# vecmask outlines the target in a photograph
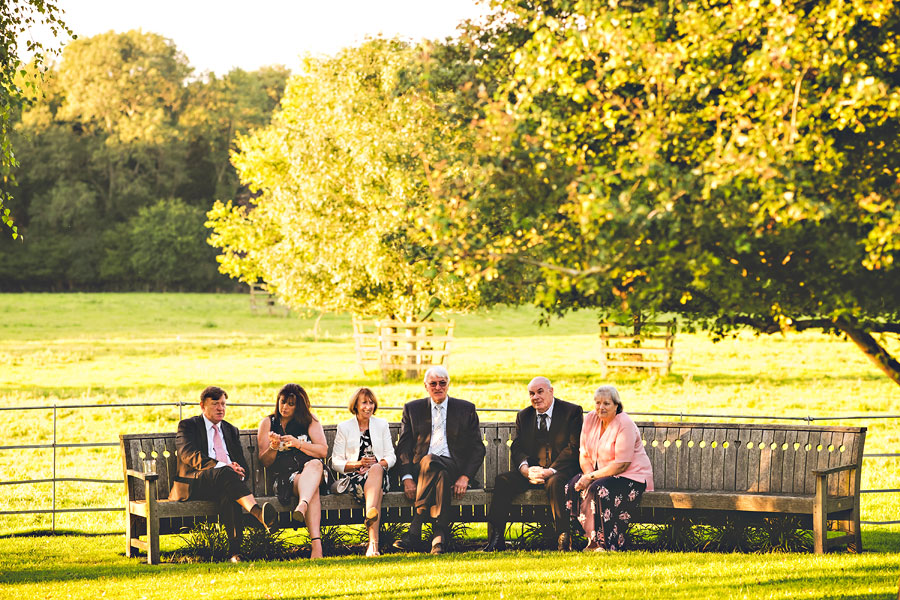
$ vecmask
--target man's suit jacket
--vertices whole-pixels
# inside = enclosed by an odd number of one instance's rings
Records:
[[[580,406],[554,398],[553,413],[549,431],[550,459],[551,463],[549,467],[559,471],[574,473],[579,468],[578,458],[581,432],[583,421],[583,411]],[[516,436],[511,446],[512,467],[515,471],[524,460],[531,466],[538,465],[537,420],[537,410],[530,406],[516,413]]]
[[[449,397],[445,400],[446,406],[446,429],[448,446],[452,457],[460,468],[460,474],[466,475],[473,486],[477,485],[474,478],[482,464],[486,453],[475,405],[465,400]],[[414,466],[429,452],[432,428],[431,403],[429,397],[407,402],[404,407],[401,422],[401,430],[397,446],[397,455],[402,477],[407,474],[414,475]]]
[[[173,484],[169,500],[187,500],[190,495],[190,486],[202,471],[214,468],[218,461],[208,455],[208,439],[205,422],[202,415],[198,415],[183,420],[179,422],[175,443],[177,454],[178,476]],[[249,475],[249,469],[242,450],[239,439],[239,430],[229,423],[223,420],[219,424],[229,456],[232,462],[240,464]]]

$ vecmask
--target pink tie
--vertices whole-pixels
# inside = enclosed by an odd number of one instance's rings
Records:
[[[219,431],[218,425],[214,423],[213,428],[214,431],[213,440],[214,449],[217,461],[228,464],[228,454]]]

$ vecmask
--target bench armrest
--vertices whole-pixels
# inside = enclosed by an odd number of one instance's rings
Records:
[[[144,472],[131,469],[126,469],[126,476],[132,477],[146,481],[154,481],[158,480],[159,476],[157,473],[144,473]]]
[[[857,468],[857,464],[850,464],[824,469],[820,469],[812,470],[812,473],[818,477],[825,476],[839,472],[847,470],[852,470]]]

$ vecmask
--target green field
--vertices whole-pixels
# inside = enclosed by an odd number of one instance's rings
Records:
[[[199,389],[213,383],[229,391],[229,420],[243,428],[256,428],[282,384],[294,380],[307,388],[315,406],[343,406],[356,385],[373,386],[384,410],[423,395],[419,381],[385,384],[376,375],[363,376],[355,360],[349,316],[325,315],[315,342],[312,315],[281,317],[250,313],[248,296],[179,294],[0,294],[0,407],[43,407],[39,410],[0,410],[5,445],[50,443],[54,439],[52,407],[57,404],[56,443],[116,442],[119,432],[174,430],[179,416],[178,406],[114,406],[126,403],[186,403],[184,415],[195,414]],[[605,381],[615,383],[629,412],[743,414],[764,422],[770,416],[830,416],[838,423],[869,426],[866,453],[896,453],[900,445],[898,421],[870,417],[900,413],[900,389],[874,368],[850,342],[818,334],[755,337],[749,334],[715,344],[704,334],[678,334],[673,374],[665,378],[624,372],[604,380],[599,373],[596,316],[580,312],[543,328],[536,325],[537,313],[528,309],[507,309],[453,317],[458,324],[450,366],[453,394],[476,402],[484,420],[512,420],[512,414],[489,409],[526,406],[525,383],[538,373],[552,378],[557,396],[590,407],[592,390]],[[698,555],[637,553],[603,561],[525,553],[495,557],[456,555],[451,564],[472,573],[471,581],[449,573],[442,579],[398,584],[394,595],[469,596],[554,596],[552,581],[591,596],[602,583],[603,593],[653,596],[682,597],[696,596],[697,587],[717,587],[723,597],[879,597],[896,588],[900,527],[864,525],[864,545],[874,553],[856,557]],[[228,571],[227,566],[170,566],[151,571],[121,556],[122,536],[54,538],[78,549],[62,555],[60,567],[36,563],[29,545],[51,538],[14,536],[51,528],[49,514],[0,515],[0,584],[0,596],[42,593],[47,582],[64,583],[76,598],[99,595],[86,580],[100,577],[113,597],[133,585],[136,590],[150,573],[165,573],[161,589],[194,587],[203,573]],[[365,595],[353,572],[372,563],[345,558],[325,560],[335,569],[281,572],[296,562],[240,567],[258,574],[246,581],[228,580],[236,597],[263,597],[261,582],[311,578],[325,596],[350,597]],[[121,478],[117,448],[58,448],[56,477]],[[53,472],[53,455],[48,449],[0,450],[0,481],[48,478]],[[57,506],[71,508],[116,506],[121,503],[120,485],[59,482],[56,487]],[[121,514],[70,512],[56,516],[56,529],[96,534],[121,532]],[[51,483],[2,486],[8,511],[50,507]],[[863,489],[900,488],[900,459],[870,458],[863,469]],[[896,520],[900,510],[900,494],[864,494],[863,520]],[[403,570],[429,558],[393,557],[379,560],[376,590],[387,593],[383,577],[409,578]],[[349,416],[345,409],[316,409],[320,417],[331,424]],[[398,411],[382,410],[388,420],[399,420]],[[63,408],[75,404],[101,405],[90,409]],[[864,420],[840,421],[840,417],[863,415]],[[34,577],[11,575],[24,569]],[[300,587],[285,596],[302,596]],[[579,587],[583,578],[595,587]]]

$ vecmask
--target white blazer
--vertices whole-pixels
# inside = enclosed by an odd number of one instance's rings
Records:
[[[345,473],[345,466],[348,461],[358,461],[360,446],[360,431],[356,416],[338,425],[334,441],[331,463],[333,468],[340,473]],[[369,428],[373,449],[376,459],[381,460],[386,460],[389,470],[396,462],[396,457],[390,434],[389,424],[386,420],[373,416],[369,419]]]

